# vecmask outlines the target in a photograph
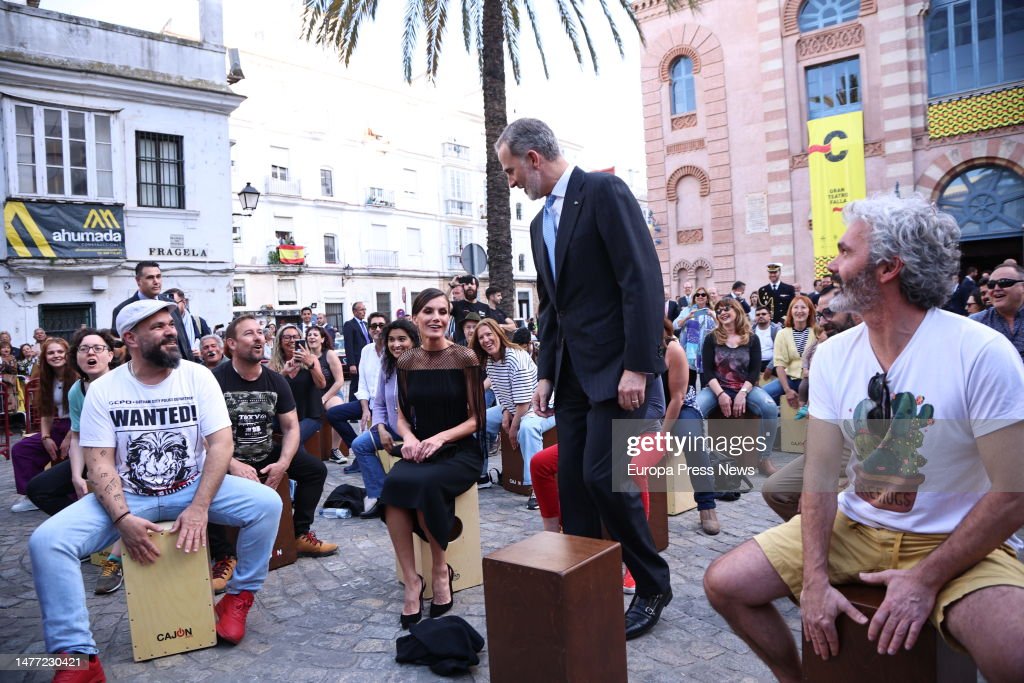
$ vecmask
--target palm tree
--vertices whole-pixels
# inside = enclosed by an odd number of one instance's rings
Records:
[[[546,78],[549,73],[535,13],[536,0],[462,0],[458,4],[461,19],[464,48],[469,52],[475,47],[478,56],[482,86],[486,149],[486,186],[488,267],[491,285],[501,287],[504,311],[513,316],[515,300],[510,221],[509,187],[493,146],[507,124],[504,52],[506,48],[516,84],[521,82],[519,51],[523,10],[530,25]],[[303,38],[334,49],[347,67],[357,45],[361,23],[375,18],[378,0],[305,0],[303,15]],[[457,4],[447,0],[406,0],[402,42],[404,78],[411,83],[413,56],[421,27],[425,35],[427,79],[436,80],[450,8]],[[554,0],[561,23],[579,64],[584,64],[584,43],[594,71],[598,72],[597,52],[589,29],[584,20],[582,7],[585,0]],[[620,57],[624,57],[623,42],[610,9],[608,0],[598,0],[609,26]],[[629,0],[611,0],[620,6],[643,42],[644,37]],[[700,0],[686,0],[692,10]],[[674,8],[679,0],[669,0],[668,7]]]

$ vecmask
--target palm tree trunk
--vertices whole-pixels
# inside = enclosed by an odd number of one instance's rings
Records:
[[[502,11],[502,0],[484,0],[482,23],[482,83],[486,152],[487,248],[490,285],[501,288],[503,301],[501,307],[510,317],[515,317],[516,307],[511,241],[509,187],[494,148],[495,143],[507,124],[504,51],[504,35]]]

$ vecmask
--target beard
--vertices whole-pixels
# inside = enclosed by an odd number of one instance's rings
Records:
[[[837,313],[862,313],[876,307],[881,301],[881,296],[871,268],[866,266],[848,280],[844,280],[837,274],[833,276],[833,283],[842,288],[839,294],[833,299],[830,307]]]
[[[177,368],[181,360],[180,351],[176,345],[169,350],[165,350],[162,344],[141,344],[141,353],[142,357],[155,366],[159,368],[173,369]]]

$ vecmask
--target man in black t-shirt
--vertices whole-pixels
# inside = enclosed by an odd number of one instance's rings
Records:
[[[489,317],[491,308],[485,303],[477,301],[477,289],[480,281],[475,276],[467,275],[456,278],[463,286],[465,299],[461,301],[454,301],[451,311],[454,322],[454,342],[465,345],[466,340],[461,324],[466,315],[470,312],[476,312],[481,319]]]
[[[510,336],[516,329],[516,323],[510,318],[499,307],[502,302],[503,295],[499,287],[492,286],[487,288],[485,294],[489,308],[487,316],[496,321],[503,330]]]
[[[288,384],[281,375],[262,365],[264,338],[257,320],[251,316],[241,316],[230,323],[225,334],[225,342],[232,355],[231,362],[220,365],[212,371],[223,392],[232,424],[234,448],[229,474],[264,483],[274,489],[284,477],[295,480],[293,525],[299,556],[324,557],[337,552],[337,544],[322,542],[310,529],[323,489],[327,473],[325,464],[301,448],[295,400]],[[228,542],[222,528],[210,526],[211,551],[214,558],[213,583],[216,591],[226,583],[234,569],[234,550]],[[280,443],[274,442],[273,435],[275,421],[283,435]]]

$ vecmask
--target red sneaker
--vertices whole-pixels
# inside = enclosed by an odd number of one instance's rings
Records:
[[[630,595],[635,594],[636,590],[636,586],[635,581],[632,576],[627,568],[623,579],[623,592]]]
[[[53,679],[53,683],[105,683],[107,679],[97,655],[81,655],[88,657],[89,665],[88,669],[57,669]]]
[[[216,632],[220,638],[233,644],[239,643],[244,637],[247,614],[253,603],[254,599],[252,592],[242,591],[237,594],[226,594],[222,600],[215,606],[215,613],[217,617]]]

